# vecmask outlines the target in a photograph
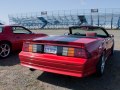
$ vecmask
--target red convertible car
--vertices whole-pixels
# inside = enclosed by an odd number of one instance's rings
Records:
[[[21,65],[28,67],[32,70],[32,71],[37,69],[40,70],[48,72],[66,75],[78,77],[85,77],[94,73],[101,77],[104,72],[104,68],[106,63],[106,61],[111,54],[112,56],[114,49],[114,36],[107,33],[107,32],[104,28],[95,26],[74,26],[69,28],[69,32],[68,35],[58,36],[50,36],[39,38],[33,39],[32,41],[28,41],[24,42],[23,48],[20,54],[19,55],[21,63]]]
[[[29,39],[33,39],[33,38],[46,36],[46,34],[41,34],[43,33],[38,34],[35,34],[33,33],[29,30],[24,27],[20,26],[10,25],[0,25],[0,58],[4,58],[8,57],[11,51],[22,50],[23,41]]]

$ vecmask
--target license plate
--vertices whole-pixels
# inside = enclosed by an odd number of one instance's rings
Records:
[[[57,46],[55,46],[45,45],[44,48],[44,52],[47,53],[56,54],[57,52]]]

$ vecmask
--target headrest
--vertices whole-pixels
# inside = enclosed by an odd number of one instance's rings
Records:
[[[93,37],[97,36],[97,33],[93,33],[95,32],[91,33],[90,32],[85,34],[87,35],[85,36],[89,37]]]

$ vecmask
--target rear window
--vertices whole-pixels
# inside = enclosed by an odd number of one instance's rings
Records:
[[[0,33],[2,33],[3,28],[1,26],[0,29]]]

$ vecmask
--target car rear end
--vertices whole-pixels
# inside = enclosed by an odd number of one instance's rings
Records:
[[[21,63],[21,65],[31,68],[48,72],[60,74],[79,77],[84,77],[89,75],[94,72],[95,72],[95,70],[91,70],[91,66],[88,65],[88,60],[89,62],[92,58],[91,55],[86,49],[84,44],[82,43],[69,43],[61,42],[57,41],[57,43],[54,41],[42,41],[42,40],[38,42],[37,41],[27,42],[24,43],[22,52],[19,54]]]

